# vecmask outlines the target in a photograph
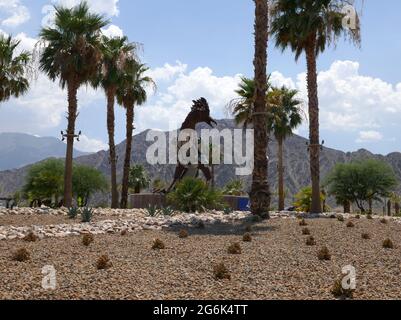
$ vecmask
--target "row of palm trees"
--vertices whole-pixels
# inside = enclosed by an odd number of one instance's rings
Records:
[[[71,9],[57,5],[54,26],[43,28],[40,33],[40,41],[43,45],[40,54],[39,68],[53,81],[59,81],[62,88],[67,88],[68,94],[68,126],[66,135],[67,145],[65,172],[64,205],[69,208],[72,204],[72,173],[73,147],[76,136],[75,129],[75,124],[78,114],[77,92],[81,86],[88,85],[103,89],[107,103],[107,127],[109,139],[109,147],[111,171],[111,208],[126,208],[128,197],[128,180],[131,161],[131,153],[134,117],[134,106],[143,104],[147,99],[146,86],[153,85],[153,80],[145,75],[148,68],[140,63],[136,53],[139,45],[129,42],[127,37],[115,37],[109,38],[103,35],[101,29],[109,23],[103,16],[91,13],[86,2],[82,2]],[[117,187],[117,159],[114,135],[115,131],[115,118],[114,109],[116,101],[126,109],[126,136],[127,140],[124,167],[121,201],[119,203],[119,193]]]
[[[288,48],[294,52],[297,61],[303,53],[306,57],[309,123],[310,139],[309,144],[312,197],[311,212],[322,213],[322,207],[320,199],[320,152],[321,148],[319,130],[319,108],[317,70],[317,61],[318,55],[324,52],[329,45],[334,43],[343,35],[350,38],[356,44],[360,45],[360,26],[358,16],[355,29],[348,29],[347,24],[347,18],[343,11],[344,6],[354,2],[347,0],[255,0],[255,58],[254,62],[255,70],[254,83],[243,84],[254,86],[254,91],[249,97],[252,102],[252,108],[250,112],[250,119],[254,123],[255,139],[255,164],[251,196],[253,214],[268,216],[270,204],[270,195],[267,174],[268,163],[266,156],[268,141],[267,117],[270,113],[270,102],[266,99],[267,85],[267,45],[269,33],[274,37],[276,46],[284,51]],[[269,24],[269,15],[272,20]]]
[[[39,59],[39,69],[43,72],[53,81],[59,81],[61,87],[67,90],[68,96],[68,124],[65,136],[67,143],[65,166],[64,191],[64,206],[72,207],[72,179],[74,142],[77,137],[75,130],[75,125],[78,114],[78,105],[77,94],[79,89],[85,85],[103,89],[107,102],[107,126],[109,138],[111,173],[112,208],[127,208],[134,115],[134,105],[141,105],[147,101],[146,87],[154,85],[152,79],[146,75],[148,68],[140,62],[136,54],[138,45],[130,43],[126,37],[116,37],[108,38],[102,34],[101,29],[109,23],[103,16],[91,13],[85,1],[72,8],[68,8],[60,6],[55,7],[56,14],[53,26],[43,28],[40,32],[37,48]],[[32,68],[32,53],[28,52],[17,53],[19,42],[8,36],[0,35],[0,102],[6,101],[11,97],[18,97],[28,91],[29,87],[28,75]],[[114,107],[116,101],[126,109],[126,136],[127,140],[124,167],[121,201],[119,202],[116,167],[117,161],[114,137],[115,125]]]

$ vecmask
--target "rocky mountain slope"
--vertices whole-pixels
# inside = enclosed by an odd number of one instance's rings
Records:
[[[21,168],[24,166],[37,162],[50,157],[65,157],[65,144],[55,137],[38,137],[31,135],[19,133],[0,133],[0,171]],[[75,156],[81,156],[86,154],[86,153],[75,150]]]
[[[307,140],[299,136],[295,135],[285,141],[285,183],[287,190],[287,204],[291,204],[296,193],[302,188],[310,184],[309,164],[307,146]],[[348,153],[328,148],[323,148],[321,159],[321,169],[323,179],[336,163],[341,163],[359,159],[375,158],[390,163],[401,182],[401,153],[397,152],[385,156],[379,155],[375,155],[366,150],[360,150],[356,152]],[[134,138],[132,156],[134,163],[143,164],[152,179],[159,178],[169,182],[172,178],[175,167],[174,165],[149,165],[146,160],[146,151],[153,142],[146,142],[147,131],[138,134]],[[10,194],[22,187],[24,181],[24,177],[27,171],[27,167],[16,170],[0,172],[0,184],[4,189],[3,193]],[[109,173],[109,158],[107,152],[103,151],[97,153],[76,158],[77,163],[84,164],[95,167],[108,175]],[[269,145],[270,164],[269,171],[269,177],[272,193],[277,189],[277,143],[273,138]],[[227,165],[221,165],[216,167],[216,180],[218,186],[223,186],[231,180],[240,178],[235,175],[235,166]],[[117,146],[118,162],[118,174],[121,178],[123,168],[125,141]],[[222,120],[218,122],[218,129],[234,129],[235,127],[233,120]],[[251,181],[251,177],[242,177],[248,189]]]

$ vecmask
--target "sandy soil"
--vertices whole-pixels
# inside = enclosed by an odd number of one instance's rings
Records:
[[[353,219],[355,228],[346,228],[346,222],[340,222],[335,219],[321,219],[307,220],[308,227],[317,242],[316,246],[308,246],[297,219],[275,219],[253,225],[253,241],[249,243],[242,242],[246,223],[207,225],[205,229],[189,229],[190,237],[182,240],[178,236],[178,230],[133,232],[127,235],[95,235],[95,242],[89,247],[83,246],[81,237],[51,238],[30,243],[19,240],[0,241],[0,299],[219,299],[333,299],[331,288],[344,266],[351,265],[357,269],[357,288],[354,299],[401,299],[401,224],[393,222],[382,224],[379,220]],[[57,288],[53,292],[42,289],[42,268],[46,265],[53,265],[57,271]],[[231,280],[216,281],[213,275],[213,266],[223,261],[231,273]],[[31,260],[26,262],[16,262],[11,259],[13,252],[20,248],[25,248],[31,253]],[[96,260],[103,254],[108,254],[113,265],[109,270],[96,270]],[[331,261],[320,261],[316,255],[323,246],[327,246],[332,256]],[[241,242],[242,255],[231,255],[227,253],[227,247],[234,242]],[[166,250],[155,251],[151,249],[154,238],[160,238],[166,245]],[[383,249],[382,242],[387,238],[391,238],[395,245],[395,249]],[[371,240],[362,240],[362,233],[370,233]],[[47,221],[48,217],[34,217]],[[18,223],[18,217],[9,217]],[[10,218],[3,217],[2,224]]]

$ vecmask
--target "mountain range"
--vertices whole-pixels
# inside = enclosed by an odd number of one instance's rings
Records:
[[[284,145],[285,151],[285,179],[287,206],[293,202],[295,195],[301,188],[310,185],[309,158],[307,147],[308,140],[297,135],[293,135],[286,140]],[[338,163],[350,162],[354,160],[371,159],[377,159],[388,163],[393,169],[400,182],[401,180],[401,153],[397,151],[386,156],[380,155],[376,155],[366,150],[362,149],[355,152],[345,152],[324,147],[321,154],[321,175],[323,179],[332,169]],[[151,179],[160,178],[168,182],[171,182],[175,167],[174,165],[150,165],[146,160],[146,152],[148,147],[154,143],[146,141],[148,130],[134,136],[132,158],[133,163],[142,164],[146,169]],[[5,194],[12,194],[23,186],[25,176],[29,166],[22,168],[0,172],[0,184]],[[88,165],[97,168],[108,176],[110,169],[108,151],[100,151],[100,152],[78,157],[74,160],[78,163]],[[277,189],[277,143],[273,137],[269,144],[269,177],[272,193]],[[216,182],[218,186],[222,187],[230,181],[239,178],[235,173],[236,166],[230,165],[221,165],[216,167]],[[125,149],[125,141],[117,146],[118,163],[117,165],[118,177],[122,176]],[[228,129],[233,130],[236,126],[233,120],[220,120],[218,123],[218,130]],[[241,178],[249,190],[251,181],[251,176]],[[98,196],[97,201],[107,201]],[[200,125],[199,129],[204,127]]]
[[[65,153],[66,145],[58,139],[54,137],[41,137],[20,133],[0,133],[0,171],[21,168],[30,164],[52,157],[56,158],[65,157]],[[74,154],[78,157],[88,154],[75,149]]]

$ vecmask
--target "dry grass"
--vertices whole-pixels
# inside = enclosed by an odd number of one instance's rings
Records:
[[[383,248],[388,249],[394,249],[394,245],[392,240],[388,238],[384,240],[383,243]]]
[[[355,226],[355,225],[352,221],[348,221],[346,226],[348,227],[346,228],[354,228]]]
[[[30,231],[23,239],[24,241],[29,242],[35,242],[39,240],[39,237],[32,231]]]
[[[318,252],[318,256],[319,260],[323,261],[327,261],[331,260],[331,255],[329,249],[325,246]]]
[[[104,270],[108,269],[112,267],[112,263],[107,255],[103,255],[99,257],[96,263],[96,268],[99,270]]]
[[[213,269],[213,274],[215,279],[218,280],[231,280],[231,276],[230,272],[227,268],[224,263],[220,263],[216,265],[215,265]]]
[[[90,246],[94,241],[94,236],[91,234],[85,234],[82,238],[82,244],[85,246]]]
[[[178,235],[180,239],[184,239],[189,237],[189,234],[187,230],[183,229],[181,231],[180,229],[179,235]]]
[[[21,248],[19,249],[13,253],[12,258],[13,261],[21,262],[25,262],[29,260],[30,260],[30,254],[27,249],[23,248]]]
[[[313,236],[309,236],[306,241],[306,245],[310,246],[314,246],[316,245],[316,241]]]
[[[238,255],[242,253],[242,251],[241,247],[239,243],[235,243],[231,244],[228,248],[227,251],[229,254]]]
[[[363,233],[362,235],[362,239],[366,240],[370,240],[371,238],[369,234],[367,233]]]
[[[311,233],[309,229],[308,228],[304,228],[302,231],[302,235],[311,235]]]
[[[247,233],[243,235],[243,242],[252,242],[252,237],[250,233]]]
[[[155,239],[153,243],[152,248],[154,250],[162,250],[166,248],[166,247],[163,241],[159,239]]]

